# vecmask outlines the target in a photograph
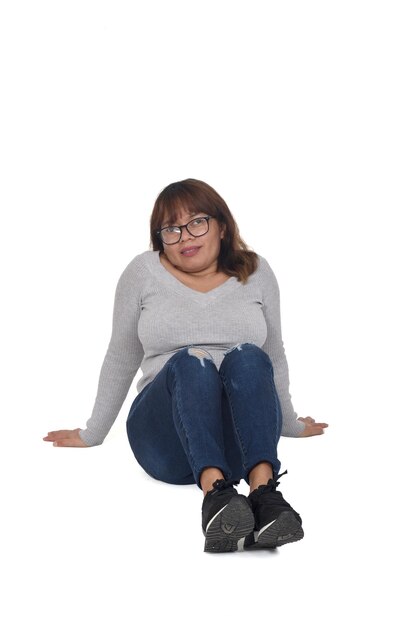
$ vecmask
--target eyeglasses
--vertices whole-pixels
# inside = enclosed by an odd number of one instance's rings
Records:
[[[173,226],[169,226],[156,231],[157,234],[165,244],[170,245],[178,243],[182,236],[182,229],[185,227],[189,234],[196,238],[206,234],[209,229],[209,220],[214,218],[211,216],[206,216],[204,217],[198,217],[183,225]]]

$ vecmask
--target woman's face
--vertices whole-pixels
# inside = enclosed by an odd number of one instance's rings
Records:
[[[209,228],[208,232],[201,236],[196,237],[190,234],[185,227],[183,228],[181,238],[178,243],[170,245],[163,244],[164,254],[173,265],[179,269],[186,272],[198,272],[209,269],[213,271],[217,271],[217,261],[220,251],[220,242],[224,235],[224,224],[221,229],[216,218],[209,219]],[[161,227],[187,224],[190,221],[198,217],[203,217],[209,215],[203,212],[192,214],[182,210],[181,214],[177,215],[177,221],[173,224],[169,224],[166,220],[162,223]],[[184,253],[189,250],[188,255]]]

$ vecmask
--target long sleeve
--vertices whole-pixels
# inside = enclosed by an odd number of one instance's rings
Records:
[[[305,427],[303,422],[297,421],[297,415],[293,407],[291,397],[289,390],[289,371],[282,338],[281,327],[280,302],[280,294],[277,280],[273,271],[265,259],[263,259],[265,280],[263,286],[263,311],[267,326],[267,338],[262,348],[269,356],[273,365],[274,371],[274,378],[282,412],[283,420],[282,435],[289,437],[298,437]]]
[[[142,267],[136,256],[125,269],[121,275],[117,284],[114,301],[112,331],[110,340],[100,372],[97,393],[91,416],[88,420],[85,429],[80,431],[80,436],[87,445],[92,446],[101,444],[104,440],[118,415],[129,390],[133,379],[139,369],[144,355],[144,351],[138,336],[138,324],[140,312],[140,292]]]

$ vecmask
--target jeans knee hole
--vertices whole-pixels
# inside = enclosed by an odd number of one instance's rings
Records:
[[[204,359],[210,360],[211,361],[213,360],[210,354],[205,350],[201,348],[191,347],[189,348],[188,349],[188,354],[197,358],[198,358],[202,367],[205,367]]]

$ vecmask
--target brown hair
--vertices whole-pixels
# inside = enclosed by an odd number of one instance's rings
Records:
[[[230,276],[234,276],[245,285],[248,278],[258,267],[258,257],[256,253],[250,250],[239,234],[238,227],[225,201],[213,188],[203,181],[190,178],[181,181],[172,183],[163,189],[158,196],[155,202],[150,221],[151,248],[155,251],[164,251],[163,244],[157,233],[165,218],[169,223],[174,224],[181,209],[186,210],[189,214],[203,212],[216,218],[220,226],[225,224],[225,232],[222,239],[218,261],[218,270]]]

